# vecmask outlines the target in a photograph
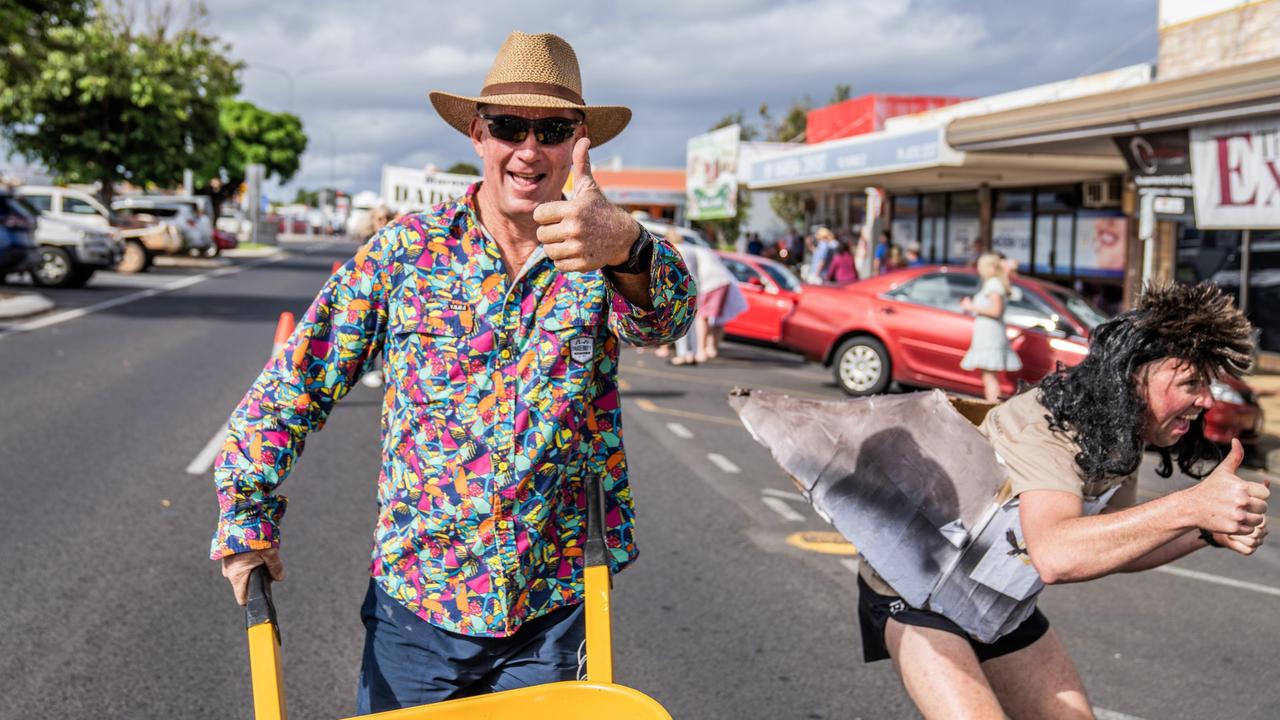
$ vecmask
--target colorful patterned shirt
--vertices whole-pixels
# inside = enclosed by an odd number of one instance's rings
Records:
[[[497,245],[478,223],[475,207],[476,184],[460,199],[399,220],[379,233],[330,278],[283,349],[269,363],[231,416],[228,437],[214,468],[221,515],[211,549],[212,558],[278,546],[286,498],[273,492],[295,465],[308,432],[320,430],[333,407],[383,353],[386,382],[382,414],[382,462],[371,574],[385,591],[431,625],[471,636],[508,636],[525,621],[581,600],[585,509],[583,478],[592,472],[603,480],[610,565],[615,573],[635,558],[634,515],[623,447],[617,376],[620,338],[644,346],[670,342],[685,332],[695,313],[694,286],[678,254],[667,241],[655,238],[650,287],[653,311],[630,304],[601,273],[561,273],[538,247],[516,279],[506,274]]]

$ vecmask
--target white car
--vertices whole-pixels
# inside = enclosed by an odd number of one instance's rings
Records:
[[[124,245],[118,232],[110,228],[101,228],[88,224],[39,214],[34,237],[38,246],[39,263],[29,271],[33,283],[39,287],[68,288],[84,286],[98,269],[114,267],[124,256]],[[33,214],[39,211],[32,207]]]
[[[178,231],[183,239],[183,249],[194,254],[216,255],[216,245],[213,238],[212,223],[207,215],[201,220],[195,204],[167,196],[137,196],[122,198],[112,203],[112,209],[117,213],[128,216],[149,216],[157,221],[173,225]]]
[[[112,214],[105,206],[89,193],[65,187],[25,185],[17,189],[17,193],[40,211],[43,216],[78,222],[105,229],[117,228],[125,245],[124,259],[116,269],[123,272],[141,272],[150,267],[154,255],[179,252],[182,248],[183,240],[176,228],[154,221],[142,222]]]
[[[252,234],[252,222],[241,209],[228,206],[224,206],[216,222],[216,228],[224,232],[235,236],[240,243],[250,243]]]
[[[655,237],[663,238],[673,229],[679,232],[685,242],[709,248],[709,243],[701,233],[691,228],[671,224],[649,218],[637,218],[637,221]]]

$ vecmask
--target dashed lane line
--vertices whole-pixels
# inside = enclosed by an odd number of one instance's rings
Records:
[[[708,453],[707,458],[720,469],[725,473],[734,474],[739,474],[742,470],[729,459],[718,453]]]
[[[203,475],[208,471],[227,436],[227,429],[225,425],[220,428],[186,468],[186,473],[194,475]]]
[[[781,499],[808,504],[809,501],[801,494],[794,492],[780,490],[773,488],[764,488],[761,492],[765,495]]]
[[[1093,708],[1096,720],[1142,720],[1142,718],[1135,716],[1103,708],[1095,707]]]
[[[1186,569],[1179,567],[1166,565],[1153,569],[1160,572],[1186,578],[1193,579],[1234,588],[1246,590],[1274,596],[1280,596],[1280,588],[1235,579]]]
[[[674,422],[669,422],[665,425],[671,433],[682,439],[688,440],[693,438],[694,434],[682,424]]]
[[[277,262],[288,256],[283,251],[269,257],[241,265],[220,268],[203,274],[181,278],[163,285],[109,300],[86,307],[67,310],[40,317],[14,325],[4,330],[0,330],[0,339],[16,334],[33,331],[72,320],[115,307],[147,298],[192,286],[217,277],[235,274],[256,266]]]
[[[762,498],[762,502],[785,520],[792,522],[803,522],[806,518],[796,511],[785,501],[778,498],[766,496]]]
[[[693,384],[712,385],[730,389],[745,384],[740,382],[721,380],[709,377],[698,377],[687,373],[659,371],[631,365],[622,368],[622,373],[643,375]],[[751,385],[752,388],[780,394],[785,394],[797,397],[803,397],[828,400],[833,399],[832,395],[815,393],[789,388],[785,388],[761,385]]]
[[[724,417],[704,414],[695,412],[672,409],[658,406],[646,398],[639,398],[634,401],[636,406],[647,412],[662,414],[737,427],[741,427],[741,423],[737,420]]]

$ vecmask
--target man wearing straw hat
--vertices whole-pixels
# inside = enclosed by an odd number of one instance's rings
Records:
[[[333,406],[382,353],[385,367],[379,507],[369,589],[361,613],[367,631],[357,706],[366,713],[577,677],[584,634],[581,614],[585,476],[602,478],[606,539],[615,573],[635,558],[634,515],[623,450],[616,374],[620,339],[649,346],[672,342],[694,318],[693,286],[678,253],[605,199],[592,177],[587,150],[619,135],[630,119],[629,109],[585,104],[575,51],[559,36],[512,33],[501,48],[478,97],[431,92],[432,105],[451,126],[468,135],[483,163],[484,179],[456,200],[391,222],[330,279],[281,353],[275,356],[234,412],[215,473],[221,512],[212,550],[242,603],[249,570],[262,563],[280,580],[279,523],[286,500],[272,492],[295,464],[307,432],[320,429]],[[572,197],[561,196],[571,168],[575,176]]]

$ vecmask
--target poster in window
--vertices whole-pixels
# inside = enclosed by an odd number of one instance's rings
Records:
[[[992,222],[992,248],[1006,257],[1017,261],[1020,267],[1027,267],[1031,260],[1031,216],[1027,214],[1012,215],[995,217]]]
[[[1123,277],[1126,259],[1127,226],[1125,217],[1111,213],[1105,214],[1080,212],[1076,225],[1075,274],[1103,277]]]
[[[980,220],[976,217],[953,216],[948,223],[948,247],[947,260],[951,263],[966,263],[973,259],[973,253],[975,244],[980,236]]]

